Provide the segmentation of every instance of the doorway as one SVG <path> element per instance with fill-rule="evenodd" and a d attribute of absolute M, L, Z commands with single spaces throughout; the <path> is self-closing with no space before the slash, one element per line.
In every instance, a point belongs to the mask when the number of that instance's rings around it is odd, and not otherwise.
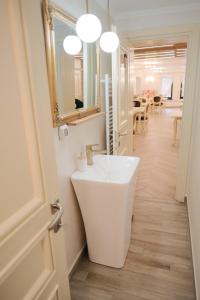
<path fill-rule="evenodd" d="M 175 197 L 177 201 L 184 202 L 185 197 L 188 193 L 188 177 L 187 177 L 190 158 L 190 145 L 192 130 L 193 109 L 196 104 L 198 99 L 195 93 L 196 89 L 198 85 L 196 78 L 196 74 L 198 67 L 198 60 L 199 38 L 198 34 L 192 26 L 184 26 L 184 29 L 179 26 L 170 29 L 150 30 L 141 33 L 135 34 L 135 39 L 134 37 L 128 40 L 133 49 L 136 42 L 138 47 L 148 41 L 168 41 L 169 44 L 178 43 L 182 41 L 187 42 L 187 61 L 185 73 L 186 80 L 184 86 L 184 101 L 183 114 L 182 131 L 180 141 L 180 148 L 178 162 L 176 182 L 176 186 Z M 134 81 L 132 84 L 134 85 Z"/>
<path fill-rule="evenodd" d="M 173 146 L 177 146 L 179 142 L 177 138 L 177 128 L 180 132 L 182 117 L 182 113 L 184 101 L 183 86 L 185 79 L 187 52 L 187 44 L 186 39 L 174 41 L 168 40 L 164 41 L 156 40 L 157 41 L 149 40 L 143 42 L 143 47 L 141 40 L 139 43 L 139 48 L 136 41 L 135 44 L 132 66 L 133 71 L 132 76 L 132 81 L 134 85 L 134 92 L 132 101 L 133 123 L 135 139 L 137 141 L 137 135 L 143 133 L 148 130 L 149 125 L 148 121 L 150 117 L 155 119 L 155 113 L 151 113 L 157 111 L 167 113 L 171 120 L 168 125 L 172 127 Z M 139 88 L 138 88 L 138 80 L 139 82 Z"/>

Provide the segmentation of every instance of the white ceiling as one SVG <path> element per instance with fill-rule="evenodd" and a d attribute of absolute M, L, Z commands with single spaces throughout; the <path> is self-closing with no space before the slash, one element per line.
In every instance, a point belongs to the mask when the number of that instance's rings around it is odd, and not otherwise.
<path fill-rule="evenodd" d="M 171 26 L 181 24 L 181 25 L 186 24 L 200 23 L 200 0 L 110 0 L 111 14 L 117 26 L 118 30 L 123 36 L 128 37 L 132 37 L 135 32 L 142 29 L 147 29 L 151 28 Z M 95 0 L 98 4 L 106 9 L 107 5 L 107 0 Z"/>
<path fill-rule="evenodd" d="M 129 13 L 139 12 L 149 10 L 160 9 L 170 7 L 182 6 L 187 5 L 196 4 L 200 4 L 200 0 L 110 0 L 110 3 L 111 11 L 114 17 L 119 17 L 124 14 Z M 95 0 L 97 1 L 99 5 L 103 6 L 105 9 L 107 6 L 107 0 Z"/>

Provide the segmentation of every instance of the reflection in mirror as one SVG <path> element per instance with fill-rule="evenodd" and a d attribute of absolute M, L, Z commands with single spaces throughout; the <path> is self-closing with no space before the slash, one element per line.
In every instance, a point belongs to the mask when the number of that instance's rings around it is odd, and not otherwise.
<path fill-rule="evenodd" d="M 86 44 L 86 42 L 83 46 L 84 56 L 84 76 L 86 80 L 84 82 L 84 92 L 85 106 L 88 107 L 96 106 L 97 104 L 97 60 L 96 47 L 96 43 L 90 44 Z M 92 74 L 92 76 L 89 75 Z"/>
<path fill-rule="evenodd" d="M 55 47 L 56 69 L 56 79 L 57 99 L 59 110 L 61 115 L 69 114 L 69 113 L 79 109 L 95 107 L 97 104 L 97 63 L 96 44 L 83 44 L 83 50 L 78 54 L 73 56 L 68 54 L 64 51 L 63 45 L 63 41 L 66 36 L 71 35 L 76 35 L 75 31 L 74 24 L 65 22 L 55 17 L 53 18 L 54 32 Z"/>
<path fill-rule="evenodd" d="M 51 101 L 51 106 L 53 125 L 55 127 L 81 119 L 96 113 L 100 112 L 100 92 L 99 69 L 99 47 L 96 43 L 90 44 L 83 43 L 82 48 L 78 54 L 74 55 L 70 55 L 64 50 L 63 43 L 67 36 L 76 36 L 75 27 L 76 19 L 69 15 L 64 11 L 46 0 L 43 0 L 43 11 L 45 32 L 46 52 L 48 72 L 49 85 Z M 67 46 L 67 51 L 73 50 L 73 44 L 65 44 L 65 50 Z"/>

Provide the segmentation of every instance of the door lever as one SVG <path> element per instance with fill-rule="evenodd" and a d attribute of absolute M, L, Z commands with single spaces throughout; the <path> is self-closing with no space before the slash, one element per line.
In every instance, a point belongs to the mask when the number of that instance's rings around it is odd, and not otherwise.
<path fill-rule="evenodd" d="M 59 199 L 58 199 L 53 203 L 51 204 L 52 212 L 53 213 L 57 212 L 55 217 L 49 225 L 48 228 L 50 230 L 52 230 L 53 228 L 54 232 L 57 232 L 61 226 L 61 218 L 64 212 L 64 209 L 62 205 L 61 204 Z"/>

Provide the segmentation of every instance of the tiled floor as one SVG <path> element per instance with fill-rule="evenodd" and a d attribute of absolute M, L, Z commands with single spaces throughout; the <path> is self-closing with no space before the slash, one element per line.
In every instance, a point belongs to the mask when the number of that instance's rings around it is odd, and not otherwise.
<path fill-rule="evenodd" d="M 99 265 L 89 262 L 88 258 L 84 257 L 81 262 L 71 281 L 71 291 L 73 300 L 164 300 L 188 300 L 195 299 L 191 254 L 188 221 L 186 205 L 177 203 L 174 198 L 175 187 L 176 165 L 178 153 L 178 147 L 172 147 L 173 126 L 170 114 L 171 110 L 169 109 L 160 114 L 156 113 L 151 115 L 146 133 L 136 137 L 135 146 L 135 155 L 141 157 L 141 163 L 138 178 L 134 214 L 134 218 L 131 244 L 124 268 L 119 270 Z"/>

